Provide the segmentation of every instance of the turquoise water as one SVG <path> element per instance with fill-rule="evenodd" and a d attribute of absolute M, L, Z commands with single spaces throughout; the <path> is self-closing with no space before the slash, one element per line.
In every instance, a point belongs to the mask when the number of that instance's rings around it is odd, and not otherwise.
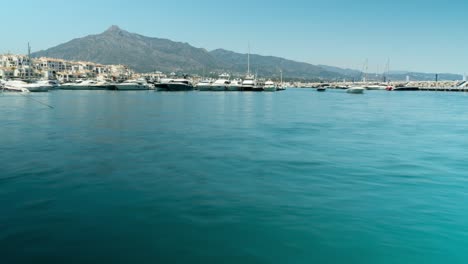
<path fill-rule="evenodd" d="M 456 93 L 368 91 L 363 95 L 346 94 L 343 90 L 329 90 L 323 94 L 311 89 L 291 89 L 277 93 L 197 92 L 179 93 L 91 91 L 58 91 L 30 96 L 56 107 L 50 109 L 20 95 L 0 95 L 0 263 L 466 263 L 468 259 L 468 167 L 466 155 L 468 151 L 468 94 Z"/>

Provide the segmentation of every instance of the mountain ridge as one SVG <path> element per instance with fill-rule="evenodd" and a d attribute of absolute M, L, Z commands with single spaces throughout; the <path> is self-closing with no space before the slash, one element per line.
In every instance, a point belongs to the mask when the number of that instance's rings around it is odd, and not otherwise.
<path fill-rule="evenodd" d="M 234 75 L 241 76 L 247 72 L 247 55 L 223 49 L 216 49 L 211 51 L 201 48 L 194 47 L 185 42 L 177 42 L 163 38 L 149 37 L 126 31 L 114 24 L 102 33 L 89 35 L 71 40 L 51 48 L 33 53 L 32 57 L 49 57 L 70 60 L 80 60 L 106 64 L 124 64 L 138 72 L 152 72 L 156 71 L 195 74 L 199 74 L 208 72 L 215 73 L 226 71 Z M 294 80 L 313 81 L 359 80 L 363 75 L 362 71 L 323 65 L 316 65 L 304 62 L 300 62 L 279 57 L 250 54 L 252 72 L 262 77 L 279 78 L 281 70 L 286 79 Z M 423 80 L 433 79 L 434 74 L 418 73 L 409 73 L 412 78 L 419 78 Z M 390 74 L 389 77 L 394 80 L 404 80 L 408 72 L 404 74 Z M 445 77 L 452 79 L 460 78 L 460 75 L 450 74 L 440 74 L 441 79 Z"/>

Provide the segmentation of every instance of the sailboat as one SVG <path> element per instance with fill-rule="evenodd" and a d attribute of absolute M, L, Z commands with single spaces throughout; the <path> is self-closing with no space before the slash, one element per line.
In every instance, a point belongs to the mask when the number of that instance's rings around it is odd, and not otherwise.
<path fill-rule="evenodd" d="M 281 69 L 280 70 L 280 83 L 277 88 L 277 91 L 281 91 L 286 89 L 283 83 L 283 73 Z"/>
<path fill-rule="evenodd" d="M 255 76 L 250 73 L 250 44 L 247 58 L 248 60 L 248 68 L 246 76 L 242 83 L 241 91 L 253 91 L 254 89 L 257 85 L 255 78 Z"/>

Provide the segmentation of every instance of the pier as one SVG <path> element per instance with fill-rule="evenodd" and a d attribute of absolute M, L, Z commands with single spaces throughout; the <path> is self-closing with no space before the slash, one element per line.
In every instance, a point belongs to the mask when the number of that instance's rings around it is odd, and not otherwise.
<path fill-rule="evenodd" d="M 341 82 L 319 83 L 315 83 L 301 84 L 296 86 L 301 88 L 310 87 L 314 88 L 325 87 L 331 89 L 346 89 L 350 87 L 357 87 L 355 86 L 363 87 L 369 90 L 376 90 L 399 91 L 423 91 L 446 92 L 468 92 L 468 82 L 464 81 L 415 81 L 411 82 L 391 82 L 387 83 L 373 82 Z"/>

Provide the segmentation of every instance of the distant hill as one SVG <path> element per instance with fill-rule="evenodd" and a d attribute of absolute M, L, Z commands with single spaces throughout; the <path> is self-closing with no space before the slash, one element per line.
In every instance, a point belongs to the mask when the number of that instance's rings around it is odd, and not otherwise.
<path fill-rule="evenodd" d="M 317 65 L 320 67 L 328 71 L 335 72 L 345 76 L 349 78 L 349 77 L 354 78 L 359 78 L 362 76 L 362 72 L 357 70 L 351 69 L 347 69 L 332 66 L 322 65 Z"/>
<path fill-rule="evenodd" d="M 397 71 L 395 72 L 390 72 L 388 76 L 390 80 L 398 81 L 402 81 L 406 80 L 406 76 L 408 76 L 411 81 L 434 81 L 435 79 L 436 73 L 425 73 L 411 72 Z M 462 75 L 456 74 L 444 73 L 440 73 L 442 74 L 438 74 L 438 80 L 442 80 L 453 81 L 460 80 L 464 77 Z"/>
<path fill-rule="evenodd" d="M 298 62 L 278 57 L 268 56 L 262 56 L 252 54 L 254 55 L 250 55 L 251 69 L 251 73 L 258 73 L 259 76 L 274 77 L 280 77 L 280 71 L 282 71 L 285 77 L 305 80 L 336 79 L 341 77 L 342 74 L 326 70 L 321 67 L 306 63 Z M 210 52 L 210 54 L 215 57 L 219 64 L 223 66 L 225 70 L 232 72 L 245 73 L 247 70 L 247 54 L 241 54 L 221 49 L 218 49 Z"/>
<path fill-rule="evenodd" d="M 195 74 L 228 72 L 234 75 L 240 76 L 245 74 L 247 70 L 247 54 L 242 54 L 222 49 L 218 49 L 210 52 L 204 49 L 194 47 L 186 43 L 176 42 L 166 39 L 148 37 L 125 31 L 116 26 L 112 26 L 107 30 L 100 34 L 74 39 L 66 43 L 41 51 L 33 53 L 32 57 L 39 57 L 43 56 L 71 60 L 80 60 L 106 64 L 122 64 L 127 65 L 138 72 L 152 72 L 156 70 L 166 72 L 171 72 Z M 263 56 L 251 54 L 251 72 L 256 73 L 261 77 L 273 78 L 278 79 L 281 71 L 286 80 L 320 81 L 348 79 L 359 80 L 363 75 L 360 71 L 324 65 L 313 65 L 308 63 L 298 62 L 274 56 Z M 404 80 L 408 74 L 411 80 L 434 80 L 434 74 L 397 72 L 397 74 L 390 74 L 390 80 Z M 446 74 L 438 76 L 440 80 L 460 79 L 460 75 Z"/>

